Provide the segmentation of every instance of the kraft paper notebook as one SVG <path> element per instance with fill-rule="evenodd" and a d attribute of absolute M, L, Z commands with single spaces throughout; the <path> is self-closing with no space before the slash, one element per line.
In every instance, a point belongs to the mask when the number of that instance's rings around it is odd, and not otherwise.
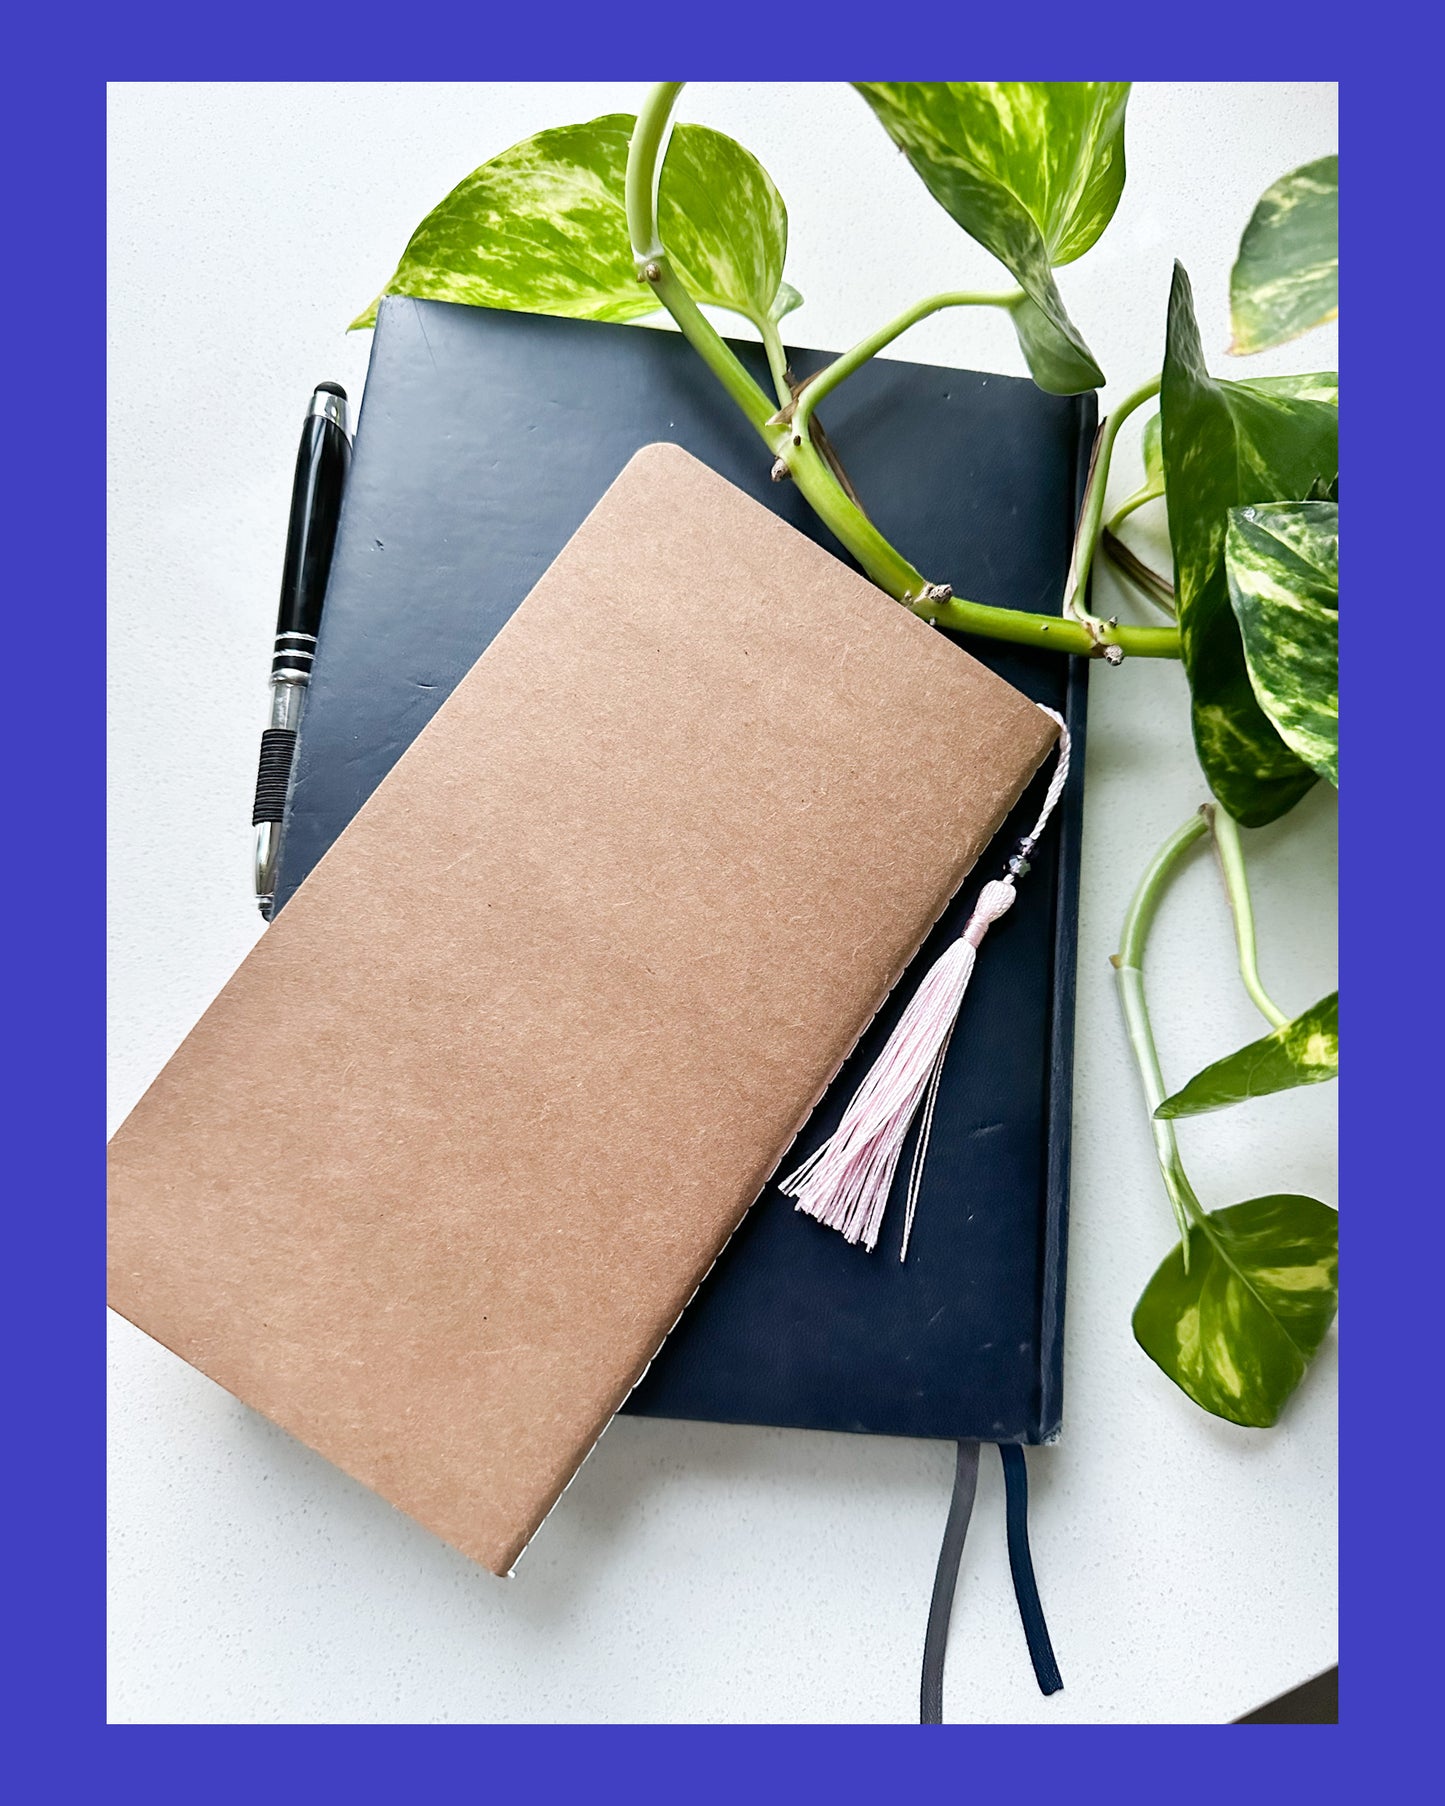
<path fill-rule="evenodd" d="M 674 445 L 639 452 L 240 969 L 112 1141 L 109 1302 L 132 1321 L 494 1572 L 511 1566 L 657 1350 L 849 1052 L 1051 747 L 1056 729 L 1024 696 Z M 273 1022 L 298 1025 L 278 1074 Z"/>
<path fill-rule="evenodd" d="M 1046 1442 L 1060 1431 L 1074 979 L 1088 662 L 974 637 L 958 643 L 1019 689 L 1065 715 L 1076 748 L 1069 788 L 1006 925 L 992 935 L 946 1066 L 911 1258 L 898 1265 L 904 1206 L 892 1206 L 873 1262 L 813 1226 L 774 1191 L 747 1218 L 624 1410 L 656 1416 L 958 1439 Z M 283 906 L 475 661 L 634 452 L 653 440 L 675 441 L 837 556 L 838 547 L 791 484 L 769 481 L 770 457 L 679 334 L 392 297 L 380 309 L 285 830 L 279 898 Z M 960 593 L 1006 607 L 1058 610 L 1095 422 L 1095 398 L 1049 396 L 1029 381 L 879 357 L 826 399 L 826 428 L 872 519 L 926 571 L 947 575 Z M 814 1114 L 800 1149 L 829 1133 L 913 988 L 900 984 Z M 976 887 L 966 885 L 918 956 L 919 973 L 963 926 Z M 772 380 L 760 345 L 731 342 L 763 387 Z M 791 348 L 799 376 L 825 365 L 832 353 Z M 1033 792 L 1002 831 L 1005 842 L 1027 829 Z"/>

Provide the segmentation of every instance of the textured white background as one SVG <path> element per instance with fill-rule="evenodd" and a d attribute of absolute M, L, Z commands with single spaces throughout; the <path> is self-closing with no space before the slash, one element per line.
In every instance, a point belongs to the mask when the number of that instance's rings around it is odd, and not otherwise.
<path fill-rule="evenodd" d="M 119 1721 L 363 1722 L 908 1720 L 915 1717 L 922 1634 L 951 1473 L 951 1445 L 635 1420 L 615 1422 L 507 1585 L 486 1575 L 120 1320 L 111 1317 L 111 1715 Z M 249 812 L 298 420 L 314 382 L 335 377 L 360 399 L 369 340 L 343 328 L 383 282 L 417 219 L 474 165 L 536 129 L 635 107 L 641 85 L 209 86 L 113 86 L 110 99 L 111 1126 L 118 1123 L 262 931 L 249 894 Z M 1253 1433 L 1204 1417 L 1132 1344 L 1129 1309 L 1172 1237 L 1106 964 L 1132 884 L 1157 842 L 1201 800 L 1177 668 L 1138 662 L 1094 673 L 1088 757 L 1064 1442 L 1032 1458 L 1034 1555 L 1067 1690 L 1045 1702 L 1034 1688 L 1008 1588 L 997 1461 L 986 1458 L 955 1613 L 945 1701 L 950 1719 L 1006 1722 L 1223 1721 L 1335 1660 L 1335 1356 L 1332 1338 L 1277 1430 Z M 1129 108 L 1129 182 L 1112 228 L 1061 285 L 1118 397 L 1158 368 L 1172 257 L 1189 267 L 1214 367 L 1226 374 L 1227 270 L 1254 200 L 1279 173 L 1336 148 L 1335 90 L 1325 85 L 1140 85 Z M 732 133 L 763 158 L 792 211 L 789 275 L 809 299 L 791 327 L 804 344 L 845 346 L 931 288 L 988 286 L 1001 272 L 934 204 L 846 88 L 700 85 L 681 112 Z M 1262 1029 L 1235 979 L 1227 919 L 1211 865 L 1200 858 L 1166 902 L 1154 940 L 1151 989 L 1166 1075 L 1174 1081 Z M 1301 1008 L 1334 984 L 1334 798 L 1318 792 L 1282 825 L 1248 837 L 1267 983 L 1286 1008 Z M 1334 1087 L 1321 1087 L 1185 1126 L 1185 1157 L 1210 1205 L 1286 1188 L 1334 1200 Z M 922 324 L 896 348 L 910 358 L 1024 373 L 1004 319 L 952 314 Z M 1249 363 L 1256 374 L 1335 367 L 1334 328 Z M 158 720 L 144 681 L 162 645 L 180 708 Z M 1115 495 L 1136 483 L 1135 422 L 1116 456 Z M 1166 561 L 1162 527 L 1138 520 L 1133 537 Z M 1134 605 L 1101 585 L 1102 612 Z"/>

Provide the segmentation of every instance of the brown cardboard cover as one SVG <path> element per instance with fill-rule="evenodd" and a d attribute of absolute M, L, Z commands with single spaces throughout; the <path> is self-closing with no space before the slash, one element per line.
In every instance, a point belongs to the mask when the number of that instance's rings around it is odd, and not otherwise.
<path fill-rule="evenodd" d="M 673 445 L 652 445 L 635 456 L 515 615 L 240 968 L 114 1138 L 110 1154 L 110 1304 L 137 1325 L 492 1571 L 506 1573 L 641 1374 L 844 1058 L 1045 754 L 1055 730 L 1023 696 L 790 527 Z"/>

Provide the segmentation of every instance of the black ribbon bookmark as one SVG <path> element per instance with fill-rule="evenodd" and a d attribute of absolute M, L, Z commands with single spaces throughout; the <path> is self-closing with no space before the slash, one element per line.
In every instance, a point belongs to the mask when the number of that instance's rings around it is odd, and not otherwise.
<path fill-rule="evenodd" d="M 1028 1538 L 1028 1483 L 1024 1449 L 1016 1444 L 999 1444 L 1005 1479 L 1008 1553 L 1015 1594 L 1039 1691 L 1048 1696 L 1063 1688 L 1037 1589 Z"/>
<path fill-rule="evenodd" d="M 950 1621 L 961 1557 L 975 1501 L 980 1444 L 973 1442 L 958 1443 L 954 1485 L 933 1590 L 925 1638 L 920 1697 L 920 1723 L 942 1723 L 942 1689 Z M 1021 1445 L 998 1444 L 1005 1479 L 1008 1552 L 1015 1596 L 1037 1682 L 1045 1696 L 1063 1689 L 1040 1601 L 1028 1543 L 1026 1461 Z"/>

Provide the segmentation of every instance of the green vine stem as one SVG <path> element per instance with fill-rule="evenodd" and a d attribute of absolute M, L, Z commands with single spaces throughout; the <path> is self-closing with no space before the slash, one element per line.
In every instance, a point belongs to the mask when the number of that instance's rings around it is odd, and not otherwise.
<path fill-rule="evenodd" d="M 1240 974 L 1247 992 L 1260 1012 L 1275 1030 L 1285 1026 L 1290 1019 L 1273 1001 L 1263 987 L 1258 974 L 1254 917 L 1238 826 L 1227 811 L 1213 804 L 1206 804 L 1203 812 L 1209 824 L 1233 919 Z"/>
<path fill-rule="evenodd" d="M 899 595 L 918 614 L 954 631 L 1083 656 L 1106 656 L 1110 645 L 1117 648 L 1121 656 L 1178 660 L 1181 655 L 1177 628 L 1107 623 L 1099 639 L 1080 623 L 949 598 L 947 590 L 926 592 L 922 600 Z"/>
<path fill-rule="evenodd" d="M 1112 625 L 1091 614 L 1082 603 L 1102 525 L 1105 498 L 1115 440 L 1124 421 L 1142 405 L 1160 392 L 1161 378 L 1157 376 L 1125 397 L 1100 425 L 1091 460 L 1082 509 L 1064 593 L 1063 613 L 1084 624 L 1111 662 L 1118 662 L 1124 652 L 1117 644 L 1110 646 L 1106 639 L 1107 629 Z"/>
<path fill-rule="evenodd" d="M 1160 498 L 1144 491 L 1140 491 L 1126 499 L 1106 523 L 1105 531 L 1108 535 L 1116 537 L 1121 525 L 1132 513 L 1152 500 Z"/>
<path fill-rule="evenodd" d="M 757 322 L 761 335 L 780 406 L 790 406 L 794 398 L 787 358 L 777 323 L 771 320 Z"/>
<path fill-rule="evenodd" d="M 636 118 L 630 141 L 624 181 L 624 204 L 632 248 L 640 267 L 649 258 L 664 256 L 657 223 L 657 199 L 663 160 L 662 151 L 670 129 L 672 109 L 685 83 L 655 83 Z"/>
<path fill-rule="evenodd" d="M 1179 658 L 1178 628 L 1103 623 L 1094 631 L 1079 621 L 998 608 L 953 597 L 948 585 L 931 582 L 891 545 L 844 492 L 810 435 L 795 445 L 793 425 L 777 421 L 775 407 L 702 312 L 671 265 L 657 229 L 656 194 L 668 124 L 681 83 L 661 83 L 652 88 L 638 115 L 630 143 L 625 186 L 626 214 L 640 279 L 644 280 L 773 454 L 775 479 L 792 478 L 819 517 L 878 586 L 921 616 L 955 631 L 1087 656 L 1102 655 Z"/>
<path fill-rule="evenodd" d="M 800 445 L 807 432 L 812 413 L 822 399 L 882 349 L 924 318 L 942 310 L 957 307 L 990 306 L 1009 308 L 1024 297 L 1018 289 L 1002 293 L 947 292 L 928 297 L 913 306 L 810 378 L 799 395 L 792 416 L 794 443 Z"/>
<path fill-rule="evenodd" d="M 1191 1223 L 1202 1223 L 1203 1211 L 1183 1168 L 1173 1122 L 1154 1118 L 1154 1112 L 1167 1096 L 1145 997 L 1144 956 L 1149 934 L 1161 897 L 1183 856 L 1210 829 L 1206 811 L 1194 813 L 1160 848 L 1143 875 L 1131 901 L 1122 930 L 1120 950 L 1113 958 L 1128 1038 L 1139 1071 L 1155 1145 L 1156 1155 L 1180 1234 L 1186 1271 L 1188 1266 Z"/>
<path fill-rule="evenodd" d="M 772 444 L 777 431 L 768 424 L 774 405 L 701 311 L 662 252 L 643 262 L 642 275 L 683 333 L 766 444 Z"/>

